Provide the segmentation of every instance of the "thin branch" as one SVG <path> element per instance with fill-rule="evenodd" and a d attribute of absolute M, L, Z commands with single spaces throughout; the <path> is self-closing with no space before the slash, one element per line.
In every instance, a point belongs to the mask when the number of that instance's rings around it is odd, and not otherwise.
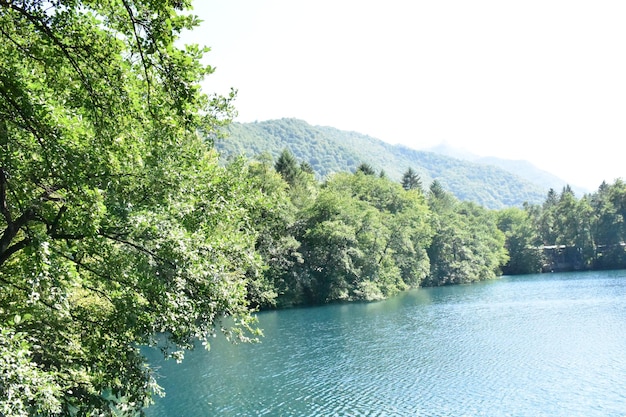
<path fill-rule="evenodd" d="M 55 235 L 58 229 L 61 218 L 63 215 L 67 210 L 67 206 L 63 205 L 59 210 L 53 221 L 51 225 L 48 225 L 47 230 L 48 235 L 53 236 Z"/>
<path fill-rule="evenodd" d="M 6 199 L 7 195 L 7 174 L 4 168 L 0 168 L 0 212 L 4 217 L 8 225 L 12 224 L 12 217 L 7 205 Z"/>
<path fill-rule="evenodd" d="M 102 278 L 106 278 L 107 280 L 111 280 L 109 276 L 105 276 L 99 273 L 85 264 L 67 255 L 61 251 L 56 249 L 53 249 L 55 253 L 66 259 L 70 261 L 76 265 L 81 267 L 95 275 Z M 114 302 L 107 293 L 97 288 L 90 286 L 86 284 L 85 280 L 81 280 L 80 285 L 85 288 L 93 292 L 98 294 L 112 303 Z"/>
<path fill-rule="evenodd" d="M 45 63 L 45 60 L 41 58 L 36 56 L 29 52 L 28 48 L 21 44 L 10 36 L 10 35 L 4 28 L 0 27 L 0 33 L 7 39 L 12 43 L 25 54 L 29 57 L 28 58 L 41 63 Z M 1 1 L 0 4 L 2 4 Z"/>
<path fill-rule="evenodd" d="M 153 258 L 160 261 L 165 264 L 167 264 L 173 268 L 176 269 L 176 264 L 160 256 L 154 252 L 140 245 L 122 238 L 105 233 L 101 232 L 101 236 L 114 241 L 122 244 L 127 245 L 141 252 L 149 255 Z"/>
<path fill-rule="evenodd" d="M 147 61 L 144 55 L 143 49 L 141 43 L 140 37 L 137 31 L 137 27 L 136 26 L 138 23 L 127 0 L 123 0 L 123 3 L 128 15 L 132 25 L 134 37 L 136 42 L 142 65 L 144 71 L 144 75 L 146 79 L 147 91 L 147 95 L 146 100 L 148 104 L 148 108 L 151 113 L 151 85 L 147 65 Z"/>

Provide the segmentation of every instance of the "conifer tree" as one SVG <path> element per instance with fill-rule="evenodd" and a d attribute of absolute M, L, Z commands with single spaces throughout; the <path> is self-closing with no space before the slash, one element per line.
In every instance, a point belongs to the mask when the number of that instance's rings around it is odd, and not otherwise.
<path fill-rule="evenodd" d="M 421 180 L 419 176 L 416 171 L 414 171 L 410 166 L 404 174 L 401 181 L 402 185 L 405 190 L 413 190 L 411 189 L 421 190 L 422 185 Z"/>
<path fill-rule="evenodd" d="M 296 159 L 293 155 L 288 149 L 284 149 L 281 153 L 275 164 L 275 169 L 283 178 L 286 182 L 292 186 L 294 185 L 298 174 L 300 170 Z"/>

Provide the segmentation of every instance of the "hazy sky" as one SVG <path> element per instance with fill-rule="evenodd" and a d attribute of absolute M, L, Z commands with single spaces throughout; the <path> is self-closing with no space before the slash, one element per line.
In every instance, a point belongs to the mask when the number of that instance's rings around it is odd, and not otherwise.
<path fill-rule="evenodd" d="M 206 92 L 226 93 L 231 86 L 238 90 L 238 122 L 295 117 L 313 124 L 360 132 L 390 142 L 421 149 L 443 142 L 483 155 L 528 160 L 574 184 L 593 190 L 603 181 L 626 177 L 626 1 L 480 0 L 377 1 L 359 0 L 196 0 L 194 12 L 205 22 L 186 39 L 212 47 L 206 61 L 217 69 L 204 83 Z"/>

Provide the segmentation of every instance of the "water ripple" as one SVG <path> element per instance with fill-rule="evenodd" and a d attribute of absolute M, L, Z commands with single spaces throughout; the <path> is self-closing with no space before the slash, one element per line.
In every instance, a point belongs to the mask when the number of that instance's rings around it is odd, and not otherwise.
<path fill-rule="evenodd" d="M 547 277 L 510 279 L 479 285 L 421 290 L 387 302 L 263 313 L 259 318 L 267 336 L 261 344 L 231 346 L 218 339 L 211 353 L 195 352 L 180 366 L 162 362 L 167 397 L 148 410 L 148 416 L 246 416 L 250 415 L 291 416 L 626 416 L 626 282 L 618 276 L 605 275 L 572 279 L 570 275 L 555 274 Z"/>

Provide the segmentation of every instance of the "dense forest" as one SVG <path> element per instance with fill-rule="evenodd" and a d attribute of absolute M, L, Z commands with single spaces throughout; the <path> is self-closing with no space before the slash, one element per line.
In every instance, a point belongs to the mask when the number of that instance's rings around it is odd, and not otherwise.
<path fill-rule="evenodd" d="M 307 162 L 286 151 L 274 156 L 257 151 L 254 159 L 233 158 L 223 165 L 214 146 L 234 115 L 233 94 L 213 97 L 202 93 L 199 83 L 214 70 L 202 64 L 205 49 L 196 45 L 177 46 L 181 31 L 196 28 L 199 19 L 189 14 L 190 1 L 0 1 L 0 304 L 0 416 L 85 416 L 138 415 L 161 390 L 139 347 L 158 346 L 165 356 L 182 360 L 185 351 L 200 345 L 208 347 L 218 331 L 234 341 L 251 341 L 260 335 L 253 313 L 259 309 L 352 300 L 377 300 L 411 287 L 467 283 L 495 277 L 502 271 L 514 274 L 544 270 L 626 267 L 624 251 L 626 185 L 620 180 L 578 200 L 568 187 L 535 201 L 522 189 L 511 188 L 505 180 L 496 188 L 510 204 L 521 196 L 530 204 L 496 211 L 450 193 L 456 181 L 422 176 L 424 165 L 397 165 L 401 173 L 386 173 L 357 159 L 348 162 L 354 168 L 316 179 L 313 167 L 331 167 L 331 159 Z M 443 160 L 429 154 L 432 169 L 448 170 Z M 480 175 L 456 170 L 457 188 L 464 186 L 461 178 Z M 504 174 L 495 169 L 490 175 L 501 182 Z M 471 186 L 489 194 L 486 186 Z"/>
<path fill-rule="evenodd" d="M 363 134 L 321 126 L 313 126 L 299 119 L 282 119 L 250 123 L 232 123 L 225 128 L 226 139 L 214 143 L 224 159 L 242 155 L 248 158 L 267 151 L 276 159 L 284 149 L 288 149 L 298 160 L 309 163 L 319 180 L 323 180 L 333 173 L 354 171 L 363 160 L 377 170 L 383 170 L 389 178 L 399 181 L 407 166 L 412 166 L 427 185 L 436 179 L 442 187 L 461 200 L 475 202 L 487 208 L 496 209 L 521 205 L 525 202 L 540 203 L 550 188 L 561 189 L 567 182 L 554 177 L 528 164 L 517 161 L 487 159 L 464 160 L 434 152 L 414 150 L 400 145 L 393 145 Z"/>
<path fill-rule="evenodd" d="M 519 274 L 558 270 L 622 268 L 626 266 L 623 217 L 626 209 L 626 186 L 620 179 L 611 185 L 602 184 L 596 192 L 578 199 L 567 185 L 560 193 L 550 190 L 542 204 L 526 204 L 522 207 L 490 210 L 475 203 L 458 200 L 435 180 L 425 191 L 416 169 L 407 168 L 400 181 L 394 181 L 364 162 L 352 173 L 337 173 L 320 183 L 316 181 L 308 162 L 300 162 L 286 149 L 275 162 L 267 153 L 248 163 L 241 159 L 233 163 L 244 170 L 253 187 L 261 190 L 271 202 L 272 210 L 255 212 L 254 223 L 258 233 L 256 247 L 267 268 L 250 276 L 249 298 L 253 304 L 262 307 L 279 307 L 303 304 L 316 304 L 347 300 L 374 300 L 388 297 L 408 288 L 468 283 L 493 278 L 502 273 Z"/>

